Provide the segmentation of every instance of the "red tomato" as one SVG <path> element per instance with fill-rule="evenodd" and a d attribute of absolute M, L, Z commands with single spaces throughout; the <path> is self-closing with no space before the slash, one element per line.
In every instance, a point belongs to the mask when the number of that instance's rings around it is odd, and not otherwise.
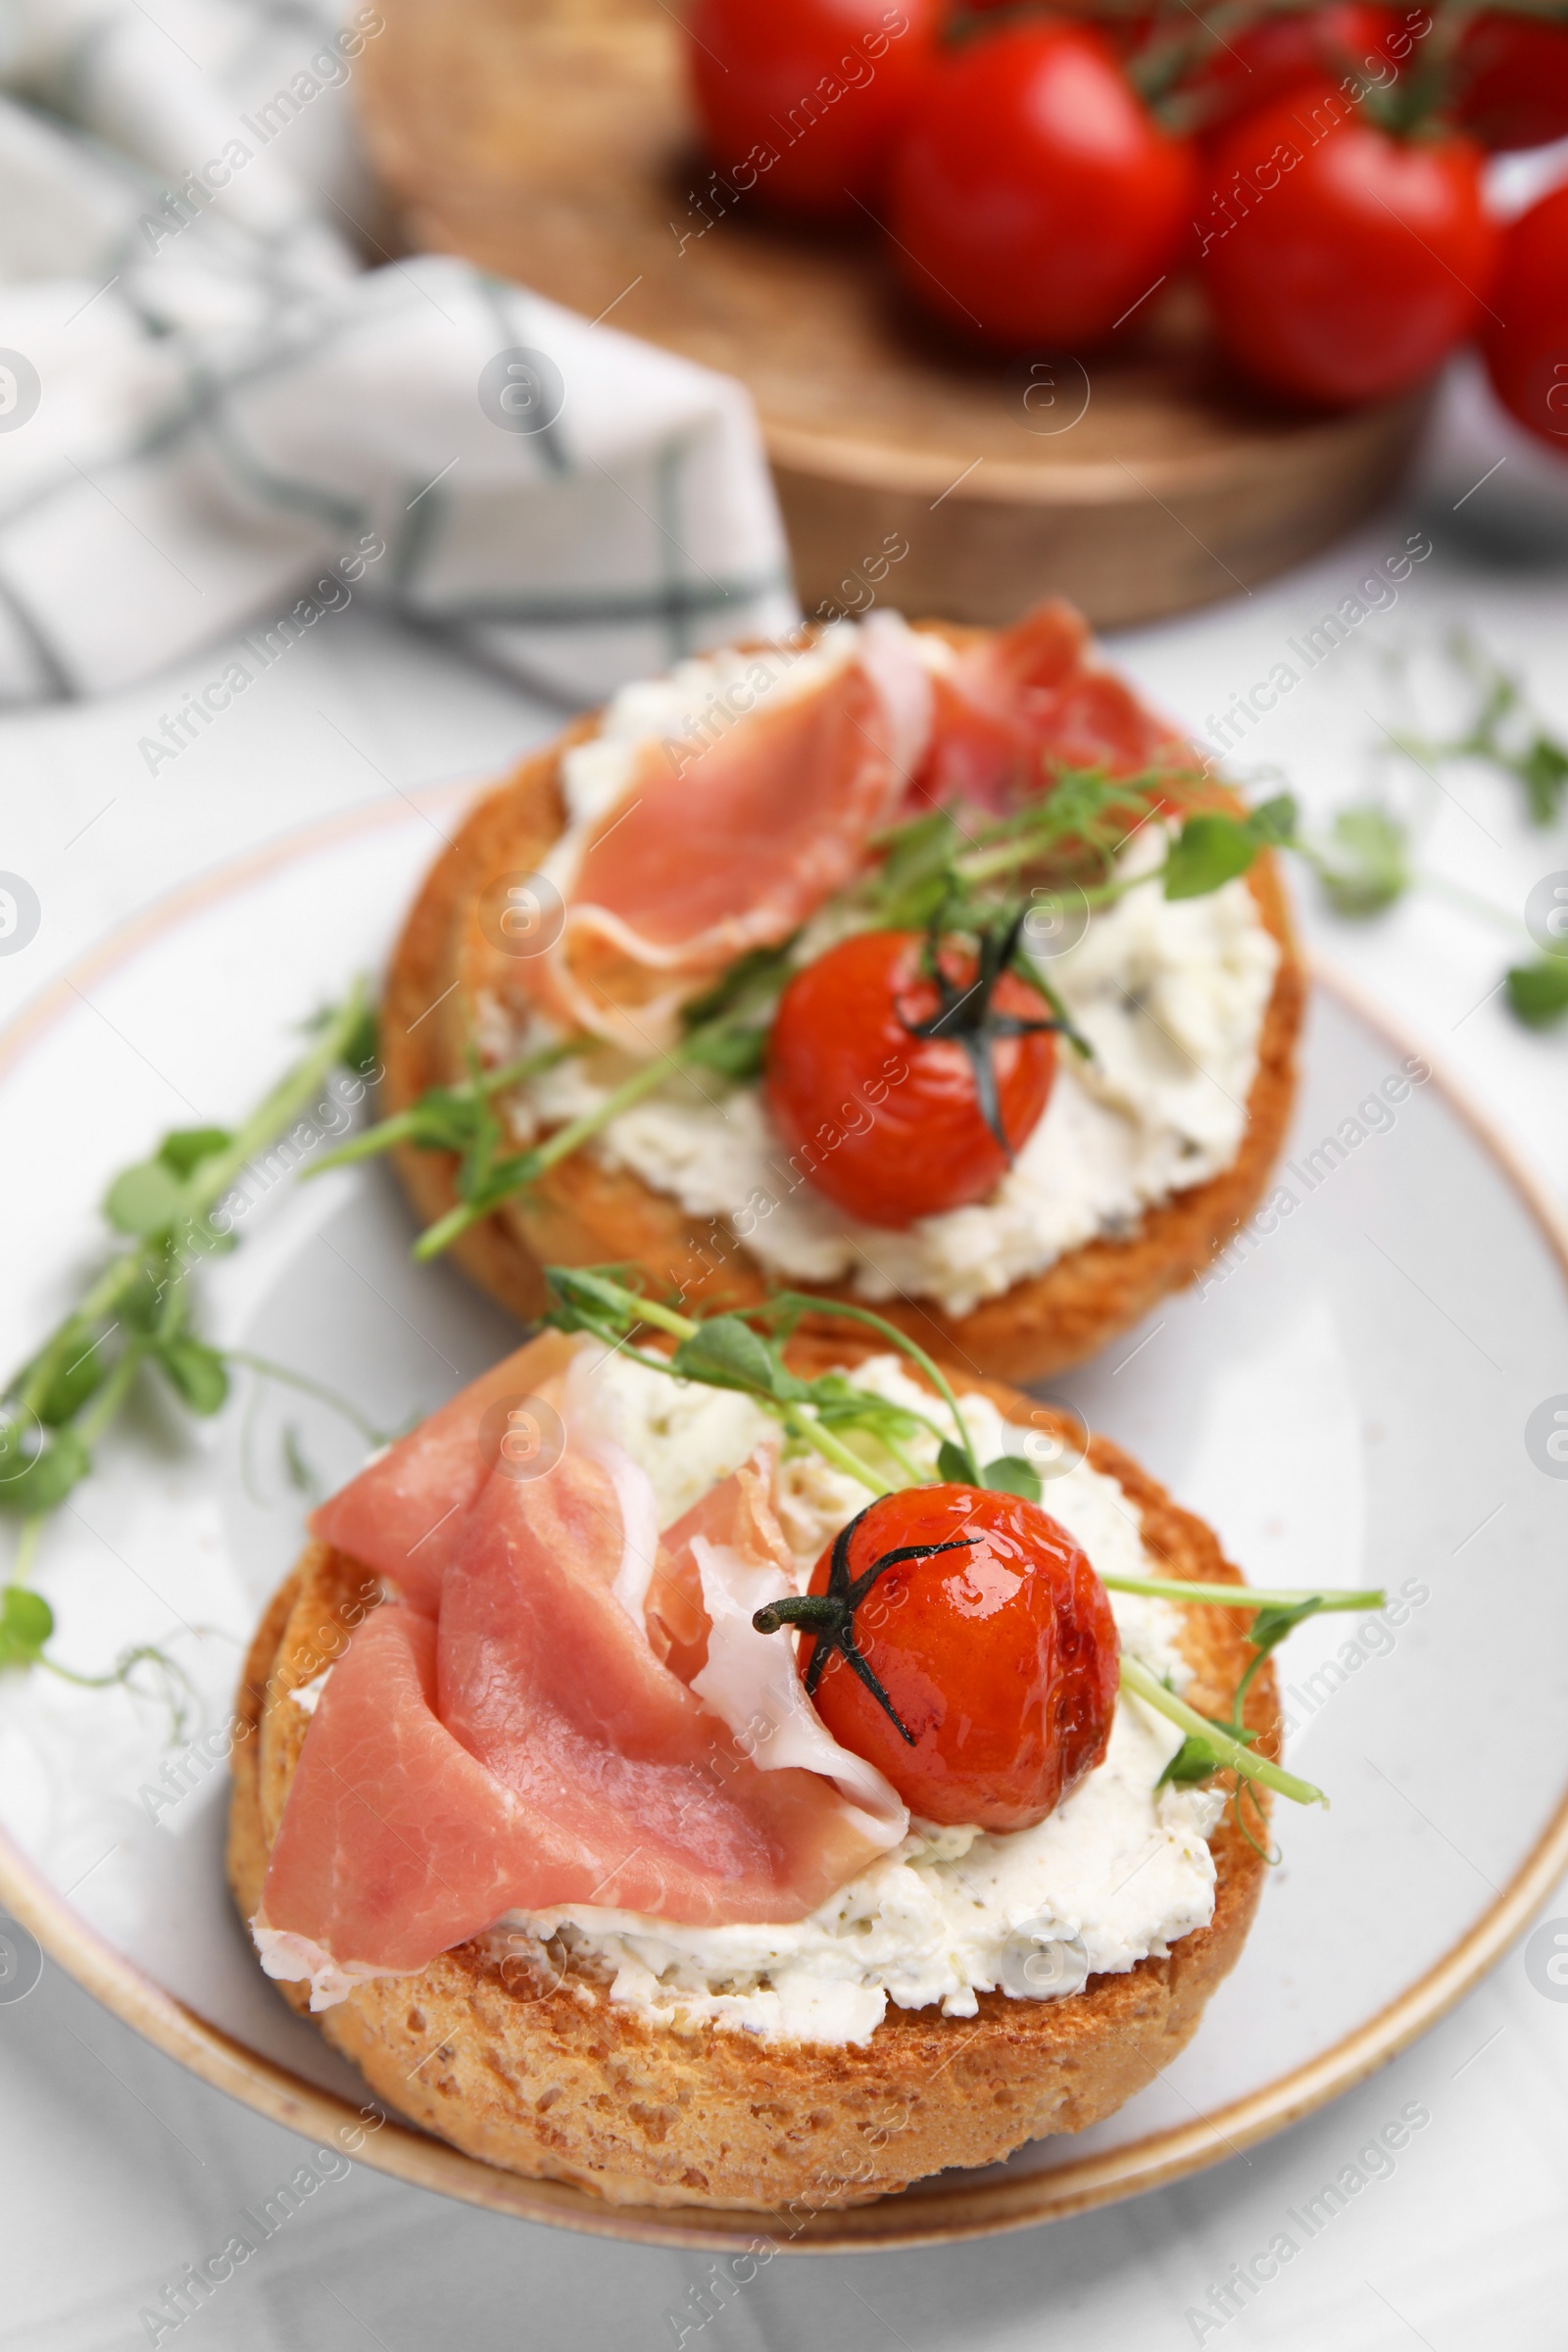
<path fill-rule="evenodd" d="M 695 94 L 713 163 L 722 176 L 772 206 L 811 217 L 858 216 L 855 200 L 875 197 L 892 136 L 903 120 L 933 48 L 945 11 L 944 0 L 697 0 L 689 18 L 689 60 Z"/>
<path fill-rule="evenodd" d="M 1190 147 L 1164 133 L 1132 90 L 1103 36 L 1082 24 L 1047 22 L 981 37 L 940 58 L 923 82 L 893 157 L 889 185 L 892 260 L 918 300 L 951 324 L 1003 348 L 1091 343 L 1103 336 L 1166 273 L 1187 220 L 1196 179 Z"/>
<path fill-rule="evenodd" d="M 1547 194 L 1507 228 L 1491 305 L 1498 317 L 1488 325 L 1483 344 L 1487 366 L 1498 399 L 1521 423 L 1568 460 L 1568 188 L 1567 184 Z"/>
<path fill-rule="evenodd" d="M 943 996 L 921 969 L 923 934 L 906 931 L 870 931 L 848 939 L 797 974 L 780 1001 L 768 1043 L 763 1098 L 775 1128 L 819 1190 L 855 1218 L 895 1230 L 921 1218 L 988 1198 L 1044 1111 L 1054 1073 L 1054 1039 L 1047 1030 L 1005 1034 L 1019 1023 L 1049 1022 L 1051 1009 L 1033 988 L 1007 971 L 990 992 L 990 1009 L 1002 1031 L 964 1045 L 953 1034 L 924 1040 L 911 1032 L 940 1015 Z M 971 1017 L 984 1011 L 973 956 L 948 952 L 942 961 L 949 992 Z M 986 1119 L 979 1062 L 989 1061 L 1005 1151 Z"/>
<path fill-rule="evenodd" d="M 1393 8 L 1362 5 L 1360 0 L 1336 0 L 1333 5 L 1265 20 L 1217 44 L 1180 86 L 1201 103 L 1201 124 L 1206 135 L 1214 133 L 1245 113 L 1251 112 L 1306 81 L 1374 70 L 1380 78 L 1390 73 L 1384 43 L 1401 29 L 1400 14 Z"/>
<path fill-rule="evenodd" d="M 906 1740 L 829 1636 L 807 1636 L 802 1642 L 802 1670 L 824 1723 L 842 1744 L 876 1764 L 917 1817 L 1008 1832 L 1043 1820 L 1105 1754 L 1118 1688 L 1119 1639 L 1106 1591 L 1065 1530 L 1037 1505 L 1014 1495 L 954 1484 L 904 1490 L 873 1502 L 821 1556 L 810 1579 L 810 1595 L 849 1591 L 887 1554 L 917 1546 L 929 1556 L 888 1566 L 847 1612 L 855 1647 L 886 1692 Z"/>
<path fill-rule="evenodd" d="M 1532 21 L 1519 16 L 1490 12 L 1474 18 L 1461 38 L 1455 65 L 1459 122 L 1484 147 L 1494 151 L 1524 149 L 1551 142 L 1568 133 L 1568 26 Z"/>
<path fill-rule="evenodd" d="M 1495 266 L 1498 232 L 1483 206 L 1481 152 L 1464 138 L 1440 135 L 1399 139 L 1377 127 L 1327 81 L 1304 86 L 1238 123 L 1217 143 L 1213 158 L 1213 194 L 1198 222 L 1200 249 L 1221 341 L 1232 360 L 1259 384 L 1292 398 L 1335 408 L 1390 397 L 1417 384 L 1472 330 L 1482 313 Z"/>

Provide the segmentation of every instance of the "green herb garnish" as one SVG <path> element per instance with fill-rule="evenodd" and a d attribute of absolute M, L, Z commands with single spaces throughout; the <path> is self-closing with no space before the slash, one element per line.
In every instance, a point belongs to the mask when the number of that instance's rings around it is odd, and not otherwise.
<path fill-rule="evenodd" d="M 456 1153 L 458 1203 L 419 1236 L 413 1254 L 421 1261 L 435 1257 L 506 1200 L 532 1188 L 548 1171 L 579 1150 L 616 1116 L 681 1071 L 710 1068 L 735 1081 L 755 1077 L 760 1069 L 768 1017 L 789 970 L 787 946 L 740 958 L 714 989 L 685 1008 L 683 1037 L 668 1053 L 643 1063 L 592 1109 L 523 1151 L 504 1152 L 505 1132 L 493 1098 L 596 1044 L 584 1037 L 556 1043 L 487 1073 L 470 1052 L 470 1077 L 462 1085 L 427 1089 L 410 1107 L 375 1125 L 305 1172 L 313 1176 L 402 1145 Z"/>
<path fill-rule="evenodd" d="M 1505 976 L 1505 992 L 1510 1008 L 1525 1025 L 1535 1028 L 1552 1027 L 1568 1013 L 1568 956 L 1550 956 L 1510 967 Z"/>
<path fill-rule="evenodd" d="M 120 1172 L 107 1189 L 102 1212 L 122 1246 L 42 1346 L 0 1391 L 0 1508 L 22 1522 L 10 1581 L 0 1591 L 0 1667 L 40 1665 L 68 1680 L 98 1687 L 129 1681 L 138 1665 L 149 1665 L 163 1678 L 166 1695 L 185 1679 L 173 1662 L 145 1646 L 126 1652 L 110 1675 L 76 1675 L 45 1653 L 55 1626 L 49 1604 L 26 1583 L 46 1523 L 92 1470 L 95 1449 L 145 1370 L 153 1372 L 182 1408 L 206 1418 L 220 1410 L 229 1393 L 229 1364 L 241 1360 L 286 1380 L 286 1370 L 217 1348 L 195 1329 L 192 1274 L 202 1260 L 233 1249 L 236 1237 L 220 1206 L 250 1163 L 276 1146 L 298 1122 L 335 1067 L 365 1068 L 370 1012 L 368 991 L 359 982 L 341 1007 L 318 1019 L 313 1047 L 235 1131 L 209 1125 L 172 1131 L 150 1156 Z"/>
<path fill-rule="evenodd" d="M 1327 1608 L 1350 1605 L 1381 1606 L 1384 1595 L 1305 1593 L 1295 1595 L 1252 1595 L 1263 1601 L 1247 1634 L 1254 1650 L 1234 1690 L 1230 1717 L 1222 1722 L 1209 1718 L 1199 1719 L 1202 1727 L 1190 1729 L 1181 1748 L 1166 1766 L 1160 1780 L 1184 1785 L 1204 1780 L 1233 1765 L 1237 1748 L 1250 1748 L 1257 1736 L 1243 1723 L 1247 1696 L 1257 1672 L 1272 1650 L 1304 1619 Z M 1263 1848 L 1248 1827 L 1243 1808 L 1244 1794 L 1262 1774 L 1240 1775 L 1232 1802 L 1236 1825 L 1266 1860 L 1276 1858 Z"/>
<path fill-rule="evenodd" d="M 1410 861 L 1408 826 L 1393 812 L 1375 802 L 1345 807 L 1334 816 L 1327 841 L 1315 846 L 1305 841 L 1295 844 L 1312 868 L 1332 908 L 1344 916 L 1358 918 L 1379 914 L 1397 902 L 1417 879 Z"/>
<path fill-rule="evenodd" d="M 821 1312 L 822 1301 L 803 1294 L 781 1293 L 754 1307 L 690 1317 L 625 1285 L 616 1268 L 547 1268 L 551 1301 L 543 1321 L 567 1333 L 587 1333 L 661 1373 L 745 1394 L 781 1422 L 790 1436 L 820 1453 L 836 1468 L 879 1495 L 917 1482 L 903 1447 L 913 1435 L 943 1435 L 928 1417 L 856 1387 L 840 1373 L 805 1381 L 784 1360 L 784 1347 L 805 1315 Z M 953 1418 L 963 1480 L 978 1487 L 986 1483 L 950 1384 L 925 1352 L 869 1310 L 837 1308 L 896 1343 L 926 1370 Z M 644 1329 L 661 1332 L 677 1342 L 668 1353 L 628 1345 Z M 846 1443 L 846 1436 L 859 1437 L 886 1458 L 886 1469 Z"/>
<path fill-rule="evenodd" d="M 1468 632 L 1456 631 L 1446 641 L 1448 658 L 1473 687 L 1475 700 L 1469 722 L 1450 738 L 1433 739 L 1394 730 L 1391 739 L 1411 760 L 1424 767 L 1466 760 L 1480 761 L 1522 787 L 1527 814 L 1534 825 L 1544 828 L 1557 821 L 1568 799 L 1568 751 L 1527 700 L 1521 680 L 1501 666 Z"/>

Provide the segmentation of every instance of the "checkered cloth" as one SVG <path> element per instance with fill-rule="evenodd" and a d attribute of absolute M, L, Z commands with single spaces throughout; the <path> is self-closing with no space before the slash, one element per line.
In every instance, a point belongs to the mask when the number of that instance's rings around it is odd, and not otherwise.
<path fill-rule="evenodd" d="M 701 646 L 783 626 L 793 614 L 781 533 L 751 407 L 739 385 L 444 258 L 361 267 L 372 204 L 352 142 L 352 80 L 383 23 L 375 6 L 348 0 L 349 16 L 282 0 L 0 0 L 0 701 L 66 699 L 117 688 L 256 622 L 364 595 L 565 703 L 580 703 Z"/>

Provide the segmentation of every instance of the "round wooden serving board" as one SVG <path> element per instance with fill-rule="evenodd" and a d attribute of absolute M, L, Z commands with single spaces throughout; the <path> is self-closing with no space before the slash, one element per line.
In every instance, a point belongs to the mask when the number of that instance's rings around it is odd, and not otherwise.
<path fill-rule="evenodd" d="M 780 226 L 716 175 L 701 151 L 686 91 L 677 13 L 662 0 L 382 0 L 387 30 L 365 50 L 361 92 L 373 160 L 411 244 L 462 254 L 563 304 L 743 378 L 756 396 L 806 608 L 865 602 L 863 568 L 895 536 L 908 543 L 888 592 L 904 609 L 995 625 L 1045 593 L 1065 593 L 1102 626 L 1152 617 L 1247 588 L 1324 545 L 1393 486 L 1421 420 L 1422 395 L 1342 416 L 1305 418 L 1253 403 L 1224 383 L 1192 287 L 1165 285 L 1140 305 L 1102 353 L 983 360 L 941 341 L 898 296 L 876 226 L 817 233 Z"/>

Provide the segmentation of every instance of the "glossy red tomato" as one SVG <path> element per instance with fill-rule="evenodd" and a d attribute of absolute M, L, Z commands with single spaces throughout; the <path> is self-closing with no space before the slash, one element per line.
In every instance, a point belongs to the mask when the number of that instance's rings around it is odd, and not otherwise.
<path fill-rule="evenodd" d="M 812 1697 L 835 1739 L 878 1766 L 915 1814 L 929 1821 L 1013 1831 L 1044 1819 L 1105 1754 L 1118 1687 L 1119 1640 L 1106 1590 L 1064 1529 L 1036 1504 L 1013 1495 L 955 1484 L 906 1490 L 873 1502 L 822 1555 L 809 1582 L 812 1596 L 849 1590 L 890 1552 L 956 1544 L 957 1547 L 887 1567 L 849 1613 L 855 1646 L 887 1694 L 907 1740 L 828 1636 L 803 1638 L 801 1667 L 810 1688 L 818 1640 L 826 1651 Z"/>
<path fill-rule="evenodd" d="M 1045 1110 L 1054 1072 L 1054 1038 L 1045 1030 L 1008 1034 L 1018 1024 L 1050 1022 L 1050 1008 L 1032 988 L 1011 972 L 1004 973 L 983 1005 L 972 955 L 948 952 L 942 961 L 948 995 L 964 999 L 958 1020 L 988 1011 L 995 1026 L 966 1045 L 956 1034 L 923 1039 L 912 1032 L 941 1015 L 943 996 L 921 969 L 924 935 L 906 931 L 870 931 L 848 939 L 797 974 L 781 1000 L 769 1039 L 763 1089 L 767 1109 L 784 1144 L 818 1190 L 856 1218 L 890 1229 L 987 1198 Z M 1005 1150 L 987 1120 L 983 1060 L 989 1063 Z"/>
<path fill-rule="evenodd" d="M 1213 194 L 1200 216 L 1200 255 L 1221 341 L 1232 360 L 1259 384 L 1291 398 L 1334 408 L 1389 397 L 1416 385 L 1475 327 L 1495 268 L 1497 232 L 1483 204 L 1481 152 L 1465 138 L 1438 135 L 1398 139 L 1378 127 L 1327 81 L 1306 85 L 1236 124 L 1213 150 Z"/>
<path fill-rule="evenodd" d="M 1129 85 L 1107 42 L 1089 26 L 1061 20 L 1003 30 L 944 54 L 925 78 L 894 153 L 889 182 L 891 257 L 915 298 L 949 323 L 1004 350 L 1043 344 L 1075 346 L 1100 340 L 1166 272 L 1187 222 L 1195 182 L 1191 150 L 1162 130 Z"/>
<path fill-rule="evenodd" d="M 859 217 L 855 199 L 875 200 L 889 146 L 931 56 L 946 0 L 696 0 L 688 19 L 690 73 L 712 162 L 725 182 L 774 207 L 817 218 Z"/>
<path fill-rule="evenodd" d="M 1537 22 L 1499 11 L 1477 15 L 1463 33 L 1455 64 L 1459 122 L 1485 148 L 1496 151 L 1524 149 L 1546 144 L 1568 133 L 1568 24 Z"/>
<path fill-rule="evenodd" d="M 1216 43 L 1200 66 L 1182 80 L 1182 89 L 1201 104 L 1200 124 L 1206 136 L 1305 82 L 1328 76 L 1338 81 L 1352 73 L 1381 81 L 1394 75 L 1399 43 L 1408 57 L 1415 38 L 1396 8 L 1362 5 L 1360 0 L 1336 0 L 1336 4 L 1264 20 Z M 1394 56 L 1384 45 L 1394 40 Z"/>
<path fill-rule="evenodd" d="M 1491 305 L 1497 316 L 1488 324 L 1483 347 L 1492 382 L 1499 400 L 1521 423 L 1568 460 L 1568 188 L 1567 184 L 1547 194 L 1507 228 Z"/>

